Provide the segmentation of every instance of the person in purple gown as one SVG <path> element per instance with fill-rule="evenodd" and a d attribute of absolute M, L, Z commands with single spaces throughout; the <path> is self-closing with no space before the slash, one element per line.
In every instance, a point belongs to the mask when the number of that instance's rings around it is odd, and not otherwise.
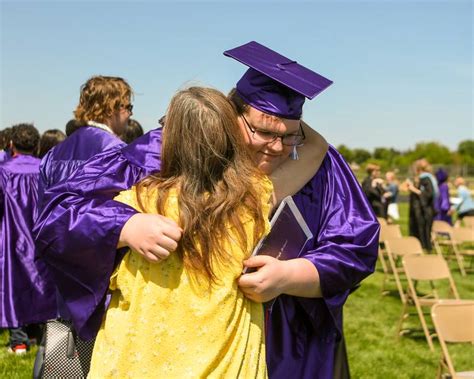
<path fill-rule="evenodd" d="M 119 136 L 125 129 L 132 112 L 132 89 L 123 78 L 107 76 L 94 76 L 89 79 L 81 87 L 79 102 L 74 112 L 75 119 L 68 122 L 74 128 L 73 132 L 70 131 L 71 127 L 65 126 L 70 135 L 62 142 L 49 151 L 42 159 L 40 169 L 40 185 L 39 196 L 41 201 L 45 190 L 66 179 L 88 159 L 109 149 L 119 148 L 125 146 Z M 62 296 L 59 296 L 59 314 L 66 319 L 70 317 L 66 307 L 62 303 Z M 52 276 L 50 280 L 56 282 L 57 273 L 49 267 Z"/>
<path fill-rule="evenodd" d="M 7 160 L 11 157 L 9 145 L 10 145 L 11 137 L 11 128 L 6 128 L 0 131 L 0 163 L 1 163 Z"/>
<path fill-rule="evenodd" d="M 51 299 L 54 299 L 54 288 L 47 281 L 43 280 L 44 264 L 34 261 L 35 246 L 32 234 L 33 221 L 37 213 L 38 185 L 40 160 L 34 156 L 37 151 L 40 136 L 38 131 L 32 124 L 19 124 L 12 127 L 10 149 L 12 153 L 12 157 L 0 165 L 0 278 L 0 328 L 10 328 L 10 347 L 12 351 L 18 354 L 24 353 L 29 346 L 29 340 L 26 327 L 35 324 L 45 322 L 48 318 Z"/>
<path fill-rule="evenodd" d="M 336 375 L 335 359 L 342 333 L 342 308 L 350 292 L 368 275 L 373 272 L 377 256 L 379 224 L 350 168 L 339 153 L 320 136 L 312 146 L 318 153 L 316 172 L 312 171 L 303 185 L 297 188 L 293 197 L 315 237 L 299 258 L 284 262 L 262 256 L 249 259 L 245 264 L 258 270 L 240 277 L 238 284 L 250 299 L 263 302 L 279 297 L 268 314 L 267 333 L 267 360 L 270 378 L 296 377 L 305 378 L 330 378 Z M 160 168 L 160 130 L 153 130 L 126 147 L 101 154 L 85 163 L 66 183 L 62 183 L 46 193 L 44 209 L 36 227 L 38 251 L 45 253 L 51 247 L 45 258 L 59 270 L 70 273 L 64 276 L 63 288 L 69 288 L 67 302 L 79 334 L 85 338 L 92 338 L 99 328 L 105 307 L 104 302 L 110 272 L 119 255 L 115 253 L 115 246 L 129 246 L 154 260 L 164 259 L 176 247 L 165 233 L 156 232 L 157 219 L 138 214 L 111 199 L 121 190 L 127 189 L 144 176 Z M 292 142 L 304 126 L 301 117 L 305 97 L 312 98 L 329 86 L 332 82 L 254 41 L 225 53 L 250 67 L 230 95 L 239 114 L 239 124 L 259 168 L 275 177 L 274 185 L 278 189 L 278 174 L 290 159 L 297 159 L 299 147 Z M 293 185 L 292 180 L 286 180 L 283 185 Z"/>
<path fill-rule="evenodd" d="M 434 220 L 441 220 L 447 222 L 452 226 L 452 215 L 454 211 L 451 206 L 450 201 L 448 182 L 448 173 L 443 169 L 441 168 L 436 171 L 435 175 L 437 180 L 439 190 L 439 194 L 435 202 L 435 208 L 436 212 Z"/>

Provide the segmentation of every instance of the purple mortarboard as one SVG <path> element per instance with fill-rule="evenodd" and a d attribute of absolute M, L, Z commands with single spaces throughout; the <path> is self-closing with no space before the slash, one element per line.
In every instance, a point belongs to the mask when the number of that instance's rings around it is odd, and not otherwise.
<path fill-rule="evenodd" d="M 236 90 L 240 97 L 248 104 L 262 112 L 289 119 L 300 119 L 302 112 L 302 108 L 306 97 L 312 99 L 332 84 L 332 81 L 260 44 L 254 41 L 224 52 L 224 54 L 250 67 L 236 85 Z"/>
<path fill-rule="evenodd" d="M 435 175 L 439 184 L 444 183 L 448 178 L 448 173 L 444 170 L 441 168 L 440 168 L 436 171 Z"/>

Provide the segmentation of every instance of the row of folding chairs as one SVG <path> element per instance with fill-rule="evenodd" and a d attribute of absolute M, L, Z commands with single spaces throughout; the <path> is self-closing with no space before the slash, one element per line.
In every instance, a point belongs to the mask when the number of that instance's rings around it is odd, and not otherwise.
<path fill-rule="evenodd" d="M 459 312 L 458 316 L 452 314 L 451 319 L 467 314 L 461 312 L 465 303 L 470 304 L 471 317 L 456 325 L 462 329 L 456 334 L 458 341 L 451 341 L 448 337 L 449 342 L 473 341 L 472 333 L 469 328 L 474 329 L 474 318 L 472 314 L 474 310 L 474 301 L 461 300 L 447 262 L 441 250 L 436 250 L 438 254 L 424 254 L 420 241 L 414 237 L 403 237 L 399 225 L 393 225 L 382 224 L 380 233 L 379 258 L 384 274 L 381 292 L 386 293 L 390 282 L 394 282 L 402 303 L 402 311 L 396 330 L 398 338 L 412 330 L 404 328 L 411 316 L 416 316 L 418 320 L 430 350 L 434 352 L 433 338 L 437 334 L 443 353 L 438 370 L 438 376 L 447 371 L 454 377 L 452 373 L 454 369 L 446 345 L 438 329 L 444 326 L 437 326 L 438 321 L 432 320 L 436 331 L 429 327 L 429 314 L 435 312 L 436 309 L 445 309 L 442 307 L 452 307 L 451 312 Z M 439 286 L 444 282 L 448 286 Z M 439 321 L 441 316 L 437 316 Z"/>
<path fill-rule="evenodd" d="M 405 334 L 408 330 L 402 328 L 411 314 L 418 315 L 424 335 L 431 350 L 434 350 L 432 339 L 425 316 L 426 310 L 441 299 L 437 285 L 443 279 L 448 285 L 449 289 L 444 297 L 449 298 L 460 299 L 456 286 L 447 263 L 443 256 L 431 254 L 425 255 L 418 239 L 414 237 L 403 237 L 399 225 L 382 225 L 380 234 L 379 257 L 384 273 L 382 288 L 382 293 L 386 294 L 389 282 L 394 282 L 402 303 L 402 310 L 397 329 L 397 336 Z M 426 282 L 423 294 L 420 294 L 419 287 L 422 282 Z M 410 313 L 414 306 L 416 313 Z"/>
<path fill-rule="evenodd" d="M 432 227 L 432 239 L 436 252 L 440 255 L 444 255 L 448 260 L 455 259 L 462 275 L 466 277 L 466 266 L 465 264 L 466 258 L 470 260 L 470 267 L 467 269 L 472 269 L 472 262 L 474 258 L 474 230 L 474 224 L 470 224 L 470 221 L 466 221 L 465 219 L 471 220 L 466 216 L 463 220 L 465 222 L 465 226 L 454 227 L 445 221 L 437 220 L 434 221 Z"/>
<path fill-rule="evenodd" d="M 456 228 L 460 227 L 464 227 L 473 229 L 474 227 L 474 216 L 466 216 L 461 220 L 457 220 L 454 226 Z M 378 221 L 379 221 L 380 225 L 386 225 L 388 224 L 386 219 L 381 217 L 377 217 Z"/>

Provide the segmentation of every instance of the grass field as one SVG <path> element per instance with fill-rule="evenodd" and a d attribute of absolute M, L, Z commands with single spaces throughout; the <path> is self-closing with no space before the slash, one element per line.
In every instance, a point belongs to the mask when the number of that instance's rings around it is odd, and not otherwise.
<path fill-rule="evenodd" d="M 395 334 L 396 327 L 402 308 L 401 302 L 394 292 L 385 297 L 381 295 L 381 286 L 383 275 L 379 269 L 375 274 L 365 280 L 360 288 L 351 295 L 345 307 L 345 333 L 350 363 L 352 378 L 398 378 L 434 378 L 440 353 L 439 345 L 435 342 L 435 352 L 431 352 L 422 334 L 401 337 L 398 341 Z M 31 378 L 35 349 L 24 356 L 17 357 L 7 353 L 5 349 L 0 349 L 0 378 Z M 452 355 L 457 369 L 474 369 L 474 348 L 471 344 L 452 348 Z M 453 263 L 452 272 L 461 298 L 474 299 L 474 284 L 472 274 L 462 278 Z M 407 204 L 400 204 L 402 233 L 407 234 Z M 7 345 L 7 332 L 0 332 L 0 345 Z M 414 315 L 408 325 L 418 327 L 417 319 Z"/>

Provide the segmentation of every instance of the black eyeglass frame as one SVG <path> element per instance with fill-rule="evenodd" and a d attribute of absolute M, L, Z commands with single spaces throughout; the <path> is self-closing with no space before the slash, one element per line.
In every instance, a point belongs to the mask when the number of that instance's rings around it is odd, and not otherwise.
<path fill-rule="evenodd" d="M 133 113 L 134 104 L 133 106 L 133 104 L 130 104 L 122 106 L 124 109 L 131 113 Z"/>
<path fill-rule="evenodd" d="M 264 132 L 272 136 L 271 140 L 265 141 L 267 140 L 261 140 L 261 142 L 269 143 L 273 143 L 275 141 L 280 138 L 282 144 L 286 146 L 298 146 L 302 144 L 306 137 L 303 130 L 301 121 L 299 121 L 299 130 L 301 134 L 292 133 L 288 134 L 284 134 L 282 135 L 268 131 L 259 129 L 252 127 L 243 114 L 240 115 L 243 119 L 246 125 L 252 134 L 253 138 L 257 140 L 259 139 L 254 135 L 258 132 Z M 285 143 L 284 140 L 286 136 L 298 137 L 302 137 L 301 140 L 296 143 L 292 144 Z"/>

